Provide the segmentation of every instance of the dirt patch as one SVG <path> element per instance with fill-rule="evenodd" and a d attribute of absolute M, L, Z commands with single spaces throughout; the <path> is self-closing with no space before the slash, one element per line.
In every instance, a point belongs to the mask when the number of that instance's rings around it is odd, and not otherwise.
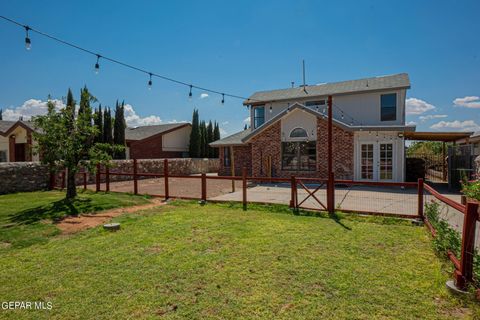
<path fill-rule="evenodd" d="M 153 198 L 149 204 L 126 207 L 102 211 L 101 213 L 95 214 L 84 214 L 77 216 L 66 217 L 55 225 L 61 230 L 62 234 L 71 234 L 103 224 L 113 218 L 126 213 L 133 213 L 140 210 L 150 209 L 151 208 L 160 206 L 166 204 L 159 198 Z"/>

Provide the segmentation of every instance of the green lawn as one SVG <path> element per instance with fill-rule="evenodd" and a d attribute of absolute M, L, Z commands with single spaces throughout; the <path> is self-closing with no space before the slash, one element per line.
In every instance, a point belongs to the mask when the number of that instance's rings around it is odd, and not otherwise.
<path fill-rule="evenodd" d="M 33 244 L 46 242 L 49 238 L 58 234 L 59 230 L 52 222 L 62 218 L 67 215 L 75 215 L 81 213 L 94 212 L 113 208 L 147 203 L 148 201 L 143 197 L 126 194 L 112 193 L 95 193 L 88 191 L 82 191 L 74 201 L 70 202 L 64 200 L 65 192 L 57 191 L 45 191 L 41 192 L 20 193 L 5 195 L 0 195 L 0 250 L 8 248 L 16 248 L 28 246 Z"/>
<path fill-rule="evenodd" d="M 15 319 L 130 319 L 144 318 L 179 319 L 255 319 L 322 319 L 430 319 L 473 318 L 479 315 L 477 304 L 453 297 L 444 287 L 451 271 L 434 254 L 430 237 L 424 228 L 380 218 L 370 219 L 342 217 L 335 219 L 323 217 L 291 215 L 284 207 L 255 207 L 245 212 L 235 206 L 207 204 L 203 207 L 193 203 L 177 202 L 170 205 L 116 218 L 122 225 L 122 230 L 114 233 L 95 228 L 67 238 L 56 238 L 46 243 L 2 252 L 0 268 L 0 301 L 51 301 L 54 309 L 47 311 L 0 311 L 0 318 Z"/>

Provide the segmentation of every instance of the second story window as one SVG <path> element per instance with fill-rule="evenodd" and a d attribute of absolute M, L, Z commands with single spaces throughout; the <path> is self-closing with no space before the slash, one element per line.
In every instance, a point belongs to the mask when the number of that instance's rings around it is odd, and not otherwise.
<path fill-rule="evenodd" d="M 381 121 L 394 121 L 396 120 L 397 108 L 397 97 L 396 93 L 392 93 L 394 94 L 382 94 L 381 97 Z"/>
<path fill-rule="evenodd" d="M 255 129 L 262 125 L 265 121 L 265 106 L 258 106 L 254 108 L 254 123 L 253 121 L 254 127 Z"/>

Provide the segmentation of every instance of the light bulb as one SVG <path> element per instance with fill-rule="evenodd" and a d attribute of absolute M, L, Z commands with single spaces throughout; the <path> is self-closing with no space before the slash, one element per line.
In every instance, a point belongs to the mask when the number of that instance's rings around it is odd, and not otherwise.
<path fill-rule="evenodd" d="M 225 102 L 224 95 L 222 92 L 222 98 L 221 103 L 224 104 Z"/>
<path fill-rule="evenodd" d="M 97 73 L 98 75 L 100 66 L 99 64 L 99 60 L 101 56 L 97 54 L 97 60 L 95 64 L 95 68 L 94 69 L 96 75 Z"/>
<path fill-rule="evenodd" d="M 152 86 L 152 73 L 149 73 L 149 78 L 150 76 L 148 83 L 148 89 L 151 90 Z"/>
<path fill-rule="evenodd" d="M 31 42 L 30 38 L 26 37 L 25 40 L 25 44 L 26 50 L 30 50 L 31 48 Z"/>
<path fill-rule="evenodd" d="M 188 98 L 190 102 L 192 99 L 192 85 L 190 85 L 190 89 Z"/>

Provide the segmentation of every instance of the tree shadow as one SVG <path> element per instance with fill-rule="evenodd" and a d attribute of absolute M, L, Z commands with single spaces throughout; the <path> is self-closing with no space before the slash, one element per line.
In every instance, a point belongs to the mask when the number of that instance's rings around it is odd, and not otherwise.
<path fill-rule="evenodd" d="M 27 209 L 20 211 L 9 216 L 10 222 L 18 224 L 31 224 L 42 220 L 49 219 L 55 221 L 57 221 L 68 215 L 77 215 L 82 212 L 85 212 L 89 208 L 95 211 L 96 207 L 91 205 L 91 199 L 85 199 L 77 198 L 72 200 L 64 199 L 53 202 L 49 204 Z"/>

